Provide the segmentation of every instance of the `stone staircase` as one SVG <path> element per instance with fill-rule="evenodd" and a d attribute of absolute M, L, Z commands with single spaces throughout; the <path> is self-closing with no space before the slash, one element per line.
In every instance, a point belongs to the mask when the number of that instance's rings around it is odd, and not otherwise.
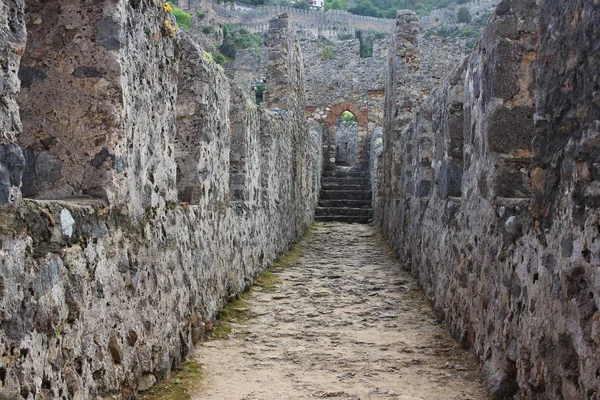
<path fill-rule="evenodd" d="M 316 221 L 323 222 L 329 222 L 334 221 L 350 223 L 367 223 L 371 221 L 373 217 L 373 212 L 371 202 L 371 188 L 369 172 L 350 168 L 346 168 L 337 166 L 334 170 L 328 171 L 323 175 L 319 201 L 315 216 Z"/>

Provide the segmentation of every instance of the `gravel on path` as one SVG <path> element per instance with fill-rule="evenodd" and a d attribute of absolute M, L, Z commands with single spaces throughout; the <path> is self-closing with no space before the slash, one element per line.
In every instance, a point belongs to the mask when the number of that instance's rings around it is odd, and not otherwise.
<path fill-rule="evenodd" d="M 272 291 L 254 289 L 248 300 L 250 320 L 246 325 L 236 325 L 229 339 L 204 342 L 197 350 L 197 359 L 203 366 L 203 382 L 200 389 L 191 398 L 195 400 L 296 400 L 325 398 L 338 399 L 453 400 L 481 400 L 487 397 L 475 357 L 461 348 L 440 325 L 433 310 L 413 278 L 407 273 L 378 236 L 376 229 L 368 225 L 333 223 L 318 224 L 312 234 L 301 242 L 303 253 L 293 267 L 276 271 L 281 280 Z"/>

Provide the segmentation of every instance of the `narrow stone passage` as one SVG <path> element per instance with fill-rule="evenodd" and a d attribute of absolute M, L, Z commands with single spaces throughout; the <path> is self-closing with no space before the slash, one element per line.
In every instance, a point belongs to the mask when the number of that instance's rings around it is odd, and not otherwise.
<path fill-rule="evenodd" d="M 198 350 L 198 360 L 204 365 L 204 380 L 200 390 L 192 399 L 248 400 L 311 399 L 315 398 L 428 400 L 443 399 L 485 399 L 486 395 L 474 357 L 459 347 L 441 327 L 412 277 L 402 270 L 398 261 L 391 256 L 378 238 L 375 229 L 367 225 L 332 223 L 318 224 L 314 233 L 302 242 L 303 253 L 296 266 L 277 272 L 282 279 L 274 292 L 254 291 L 248 302 L 252 318 L 248 325 L 237 326 L 229 339 L 205 342 Z"/>

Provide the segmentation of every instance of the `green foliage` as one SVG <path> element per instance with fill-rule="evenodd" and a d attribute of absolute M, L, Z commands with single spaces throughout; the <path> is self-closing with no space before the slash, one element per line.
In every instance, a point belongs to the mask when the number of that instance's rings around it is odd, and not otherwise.
<path fill-rule="evenodd" d="M 247 30 L 243 28 L 236 28 L 228 32 L 228 36 L 232 39 L 237 49 L 260 48 L 263 46 L 264 41 L 262 37 L 256 34 L 252 33 Z"/>
<path fill-rule="evenodd" d="M 303 0 L 300 0 L 295 3 L 293 3 L 292 7 L 298 9 L 302 9 L 307 10 L 311 8 L 311 7 L 308 2 L 307 2 Z"/>
<path fill-rule="evenodd" d="M 457 19 L 459 23 L 469 23 L 472 19 L 472 17 L 469 10 L 465 7 L 462 7 L 458 10 L 457 15 Z"/>
<path fill-rule="evenodd" d="M 354 14 L 394 19 L 398 9 L 408 9 L 414 11 L 419 15 L 423 15 L 428 13 L 435 9 L 444 8 L 448 8 L 453 9 L 459 5 L 467 2 L 469 0 L 355 0 L 351 1 L 347 0 L 325 0 L 325 10 L 335 9 L 348 11 Z"/>
<path fill-rule="evenodd" d="M 381 10 L 376 7 L 371 0 L 358 0 L 354 6 L 348 9 L 348 11 L 354 14 L 368 16 L 377 17 L 381 17 Z"/>
<path fill-rule="evenodd" d="M 218 64 L 223 64 L 227 61 L 225 57 L 220 53 L 219 52 L 216 52 L 212 53 L 212 60 Z"/>
<path fill-rule="evenodd" d="M 201 28 L 201 32 L 204 34 L 211 34 L 215 32 L 214 28 L 211 26 L 204 26 Z"/>
<path fill-rule="evenodd" d="M 382 33 L 375 33 L 371 35 L 365 36 L 361 30 L 357 30 L 355 33 L 356 38 L 358 38 L 360 42 L 360 57 L 363 58 L 373 57 L 373 44 L 374 40 L 379 39 L 385 38 L 386 35 Z"/>
<path fill-rule="evenodd" d="M 176 2 L 168 2 L 173 8 L 172 13 L 175 18 L 178 25 L 183 28 L 187 30 L 191 29 L 190 28 L 191 22 L 191 14 L 189 14 L 183 10 L 177 7 Z"/>
<path fill-rule="evenodd" d="M 195 359 L 189 359 L 175 369 L 167 379 L 159 382 L 149 390 L 138 395 L 138 399 L 143 400 L 187 400 L 190 398 L 189 393 L 197 390 L 203 378 L 202 367 Z"/>
<path fill-rule="evenodd" d="M 334 47 L 330 46 L 325 46 L 322 52 L 322 58 L 326 60 L 331 59 L 335 59 L 336 57 L 334 50 L 335 50 Z"/>
<path fill-rule="evenodd" d="M 265 83 L 263 82 L 257 82 L 255 86 L 255 98 L 256 104 L 261 104 L 264 100 L 264 92 L 266 91 L 267 87 Z"/>
<path fill-rule="evenodd" d="M 324 7 L 326 11 L 331 9 L 338 10 L 345 10 L 347 9 L 346 0 L 326 0 L 324 6 Z"/>
<path fill-rule="evenodd" d="M 196 11 L 196 13 L 195 14 L 198 19 L 201 19 L 205 17 L 205 13 L 201 11 Z"/>
<path fill-rule="evenodd" d="M 345 110 L 347 111 L 342 112 L 341 117 L 346 123 L 350 123 L 358 121 L 357 120 L 354 114 L 353 114 L 349 111 Z"/>

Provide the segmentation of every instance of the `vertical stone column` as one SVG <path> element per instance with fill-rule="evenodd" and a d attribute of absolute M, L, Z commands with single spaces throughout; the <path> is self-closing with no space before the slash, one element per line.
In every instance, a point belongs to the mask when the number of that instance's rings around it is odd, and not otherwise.
<path fill-rule="evenodd" d="M 19 114 L 19 109 L 15 99 L 16 94 L 19 90 L 20 84 L 17 74 L 21 57 L 24 51 L 26 39 L 26 32 L 24 18 L 24 5 L 22 1 L 12 0 L 0 0 L 0 63 L 3 67 L 0 73 L 0 78 L 3 83 L 0 89 L 0 205 L 16 202 L 20 196 L 20 189 L 22 174 L 25 164 L 22 152 L 16 141 L 22 127 Z"/>
<path fill-rule="evenodd" d="M 393 92 L 395 95 L 395 105 L 398 112 L 395 118 L 397 129 L 401 130 L 408 124 L 413 117 L 414 112 L 423 101 L 422 93 L 418 90 L 418 86 L 415 78 L 420 70 L 420 60 L 418 46 L 418 37 L 420 30 L 416 14 L 411 11 L 403 10 L 399 10 L 397 16 L 397 22 L 395 36 L 392 51 L 394 51 L 393 58 L 396 71 L 395 87 Z"/>
<path fill-rule="evenodd" d="M 401 161 L 401 157 L 411 152 L 406 147 L 406 140 L 401 140 L 402 133 L 408 126 L 413 117 L 414 112 L 423 101 L 423 96 L 418 87 L 417 77 L 420 72 L 420 61 L 418 47 L 418 39 L 419 29 L 417 16 L 413 12 L 405 10 L 399 10 L 397 16 L 396 29 L 390 49 L 386 82 L 384 110 L 384 133 L 383 176 L 381 180 L 381 203 L 376 214 L 378 220 L 384 215 L 397 215 L 401 219 L 402 208 L 406 203 L 403 198 L 414 191 L 410 186 L 413 182 L 409 179 L 404 183 L 405 179 L 413 174 L 409 171 L 402 168 L 410 168 L 410 163 Z M 386 230 L 392 241 L 396 227 L 391 226 Z M 397 219 L 387 217 L 388 221 Z"/>
<path fill-rule="evenodd" d="M 289 108 L 291 100 L 290 97 L 291 93 L 290 88 L 292 80 L 290 62 L 291 42 L 289 28 L 289 20 L 287 14 L 281 14 L 276 18 L 269 21 L 269 28 L 266 42 L 268 62 L 267 67 L 267 89 L 265 92 L 265 102 L 268 108 Z"/>

